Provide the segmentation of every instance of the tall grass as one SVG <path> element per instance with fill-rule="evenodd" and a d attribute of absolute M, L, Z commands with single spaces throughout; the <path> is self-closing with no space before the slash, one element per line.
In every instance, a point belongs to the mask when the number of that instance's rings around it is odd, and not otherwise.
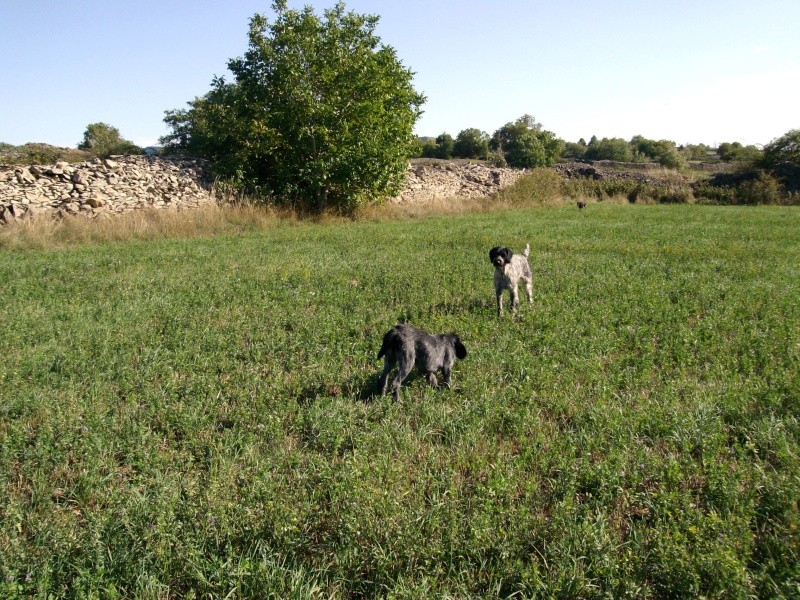
<path fill-rule="evenodd" d="M 788 208 L 617 205 L 598 203 L 579 213 L 573 206 L 519 209 L 390 221 L 268 222 L 268 227 L 222 229 L 216 237 L 176 239 L 159 235 L 1 253 L 0 292 L 4 312 L 0 349 L 0 593 L 3 597 L 298 597 L 576 597 L 583 598 L 796 597 L 800 584 L 798 497 L 800 493 L 800 273 L 800 215 Z M 398 403 L 372 394 L 381 365 L 375 358 L 384 331 L 399 321 L 460 334 L 471 354 L 454 369 L 452 388 L 430 390 L 422 377 L 410 378 Z M 496 318 L 487 250 L 499 242 L 520 249 L 530 241 L 535 299 L 514 318 Z"/>

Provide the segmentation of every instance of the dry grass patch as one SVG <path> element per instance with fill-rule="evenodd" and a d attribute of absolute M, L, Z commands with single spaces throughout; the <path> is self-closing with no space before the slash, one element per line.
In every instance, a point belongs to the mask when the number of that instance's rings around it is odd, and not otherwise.
<path fill-rule="evenodd" d="M 43 249 L 56 249 L 79 245 L 176 238 L 199 238 L 269 229 L 280 222 L 284 222 L 297 218 L 290 212 L 251 203 L 241 203 L 234 205 L 213 205 L 187 210 L 169 210 L 146 209 L 113 216 L 100 216 L 91 220 L 83 216 L 30 220 L 0 228 L 0 250 L 28 248 Z"/>

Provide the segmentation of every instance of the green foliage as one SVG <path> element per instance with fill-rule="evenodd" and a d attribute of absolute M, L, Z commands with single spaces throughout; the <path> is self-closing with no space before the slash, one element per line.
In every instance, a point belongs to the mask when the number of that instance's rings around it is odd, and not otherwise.
<path fill-rule="evenodd" d="M 88 152 L 71 148 L 63 148 L 41 143 L 28 143 L 20 146 L 15 146 L 8 144 L 2 144 L 0 151 L 0 164 L 12 165 L 51 164 L 60 161 L 74 163 L 86 160 L 93 155 Z"/>
<path fill-rule="evenodd" d="M 753 163 L 759 161 L 762 156 L 762 151 L 753 145 L 743 146 L 740 142 L 724 143 L 718 145 L 717 152 L 721 160 L 725 162 L 736 162 Z"/>
<path fill-rule="evenodd" d="M 611 160 L 621 162 L 631 162 L 633 159 L 633 154 L 631 146 L 627 141 L 621 138 L 604 138 L 600 140 L 593 136 L 588 145 L 585 154 L 585 158 L 592 160 Z"/>
<path fill-rule="evenodd" d="M 456 138 L 453 150 L 453 155 L 458 158 L 477 159 L 486 160 L 489 156 L 489 137 L 487 133 L 475 128 L 468 128 L 460 132 Z"/>
<path fill-rule="evenodd" d="M 412 147 L 410 151 L 410 158 L 418 158 L 423 156 L 423 154 L 426 142 L 423 138 L 415 137 L 412 143 Z"/>
<path fill-rule="evenodd" d="M 674 142 L 667 140 L 656 141 L 647 139 L 642 136 L 635 136 L 631 139 L 630 144 L 634 157 L 640 155 L 648 159 L 658 163 L 668 168 L 677 169 L 686 166 L 686 162 L 679 152 Z"/>
<path fill-rule="evenodd" d="M 416 149 L 412 131 L 425 98 L 412 88 L 412 72 L 402 66 L 393 48 L 381 44 L 375 33 L 378 17 L 347 12 L 341 1 L 319 18 L 309 6 L 301 11 L 289 9 L 283 0 L 272 3 L 276 18 L 271 24 L 264 15 L 256 15 L 250 21 L 249 48 L 245 55 L 227 63 L 235 79 L 231 84 L 216 78 L 209 93 L 189 103 L 190 109 L 169 111 L 164 121 L 173 129 L 162 141 L 175 148 L 213 160 L 219 173 L 251 192 L 271 195 L 274 202 L 301 206 L 320 211 L 330 206 L 347 212 L 359 204 L 397 192 L 405 174 L 408 158 Z"/>
<path fill-rule="evenodd" d="M 98 157 L 107 157 L 113 155 L 120 155 L 141 154 L 143 150 L 131 142 L 122 138 L 120 133 L 117 128 L 102 122 L 89 124 L 85 130 L 83 139 L 77 146 L 78 149 L 87 151 Z"/>
<path fill-rule="evenodd" d="M 775 177 L 764 171 L 758 171 L 755 177 L 747 179 L 737 186 L 735 196 L 737 204 L 753 205 L 758 204 L 781 204 L 786 195 L 780 183 Z"/>
<path fill-rule="evenodd" d="M 680 149 L 681 153 L 687 161 L 699 161 L 703 162 L 708 161 L 714 150 L 705 144 L 700 143 L 695 145 L 689 144 Z"/>
<path fill-rule="evenodd" d="M 449 159 L 453 157 L 454 153 L 454 147 L 455 143 L 451 135 L 447 133 L 442 133 L 435 139 L 435 153 L 434 158 L 445 159 Z"/>
<path fill-rule="evenodd" d="M 573 205 L 394 222 L 289 223 L 261 233 L 206 239 L 107 244 L 66 250 L 2 252 L 0 279 L 6 315 L 0 349 L 0 598 L 66 598 L 793 598 L 800 584 L 800 478 L 800 366 L 797 348 L 800 325 L 800 212 L 780 207 L 620 206 L 600 203 L 578 212 Z M 410 377 L 400 402 L 371 396 L 381 365 L 375 358 L 382 334 L 399 320 L 461 335 L 471 354 L 454 371 L 452 388 L 430 390 L 422 377 Z M 530 241 L 535 303 L 502 322 L 496 318 L 487 250 L 500 241 L 517 250 Z M 430 252 L 431 241 L 458 252 Z"/>
<path fill-rule="evenodd" d="M 763 154 L 763 165 L 767 168 L 773 168 L 782 163 L 789 163 L 794 165 L 800 167 L 800 129 L 795 129 L 772 141 L 764 147 Z"/>
<path fill-rule="evenodd" d="M 508 123 L 494 133 L 491 142 L 491 149 L 503 154 L 508 166 L 518 168 L 531 168 L 552 165 L 562 153 L 564 148 L 563 141 L 557 138 L 552 132 L 544 130 L 541 125 L 531 115 L 524 115 L 512 123 Z"/>
<path fill-rule="evenodd" d="M 580 159 L 584 158 L 587 149 L 587 145 L 584 139 L 582 137 L 577 143 L 569 142 L 565 142 L 565 146 L 562 155 L 565 158 L 576 159 Z"/>
<path fill-rule="evenodd" d="M 562 199 L 563 178 L 551 169 L 543 168 L 536 168 L 521 176 L 513 185 L 502 188 L 495 196 L 496 200 L 510 204 L 525 206 L 555 203 Z"/>

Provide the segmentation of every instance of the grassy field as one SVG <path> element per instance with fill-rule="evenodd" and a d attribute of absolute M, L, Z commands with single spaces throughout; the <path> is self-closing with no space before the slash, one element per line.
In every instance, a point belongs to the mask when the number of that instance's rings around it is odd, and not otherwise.
<path fill-rule="evenodd" d="M 262 232 L 189 240 L 172 239 L 81 245 L 60 250 L 14 249 L 0 255 L 0 596 L 95 598 L 551 597 L 560 598 L 791 598 L 800 595 L 800 212 L 793 208 L 593 205 L 580 213 L 572 206 L 400 220 L 281 224 Z M 398 403 L 372 394 L 382 364 L 375 358 L 384 332 L 398 321 L 459 334 L 471 354 L 455 366 L 452 388 L 433 390 L 419 377 L 410 377 Z M 500 243 L 519 250 L 530 241 L 535 298 L 514 318 L 495 315 L 488 249 Z"/>

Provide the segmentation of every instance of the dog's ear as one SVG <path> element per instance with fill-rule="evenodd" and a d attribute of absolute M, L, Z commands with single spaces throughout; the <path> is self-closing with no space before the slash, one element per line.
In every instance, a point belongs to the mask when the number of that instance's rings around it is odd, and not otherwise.
<path fill-rule="evenodd" d="M 494 258 L 500 253 L 501 247 L 498 246 L 493 248 L 489 251 L 489 257 L 491 262 L 494 262 Z"/>
<path fill-rule="evenodd" d="M 453 334 L 454 336 L 454 345 L 457 358 L 463 360 L 467 355 L 467 350 L 457 335 Z"/>
<path fill-rule="evenodd" d="M 510 263 L 513 255 L 513 252 L 508 248 L 503 248 L 502 250 L 502 254 L 506 263 Z"/>

